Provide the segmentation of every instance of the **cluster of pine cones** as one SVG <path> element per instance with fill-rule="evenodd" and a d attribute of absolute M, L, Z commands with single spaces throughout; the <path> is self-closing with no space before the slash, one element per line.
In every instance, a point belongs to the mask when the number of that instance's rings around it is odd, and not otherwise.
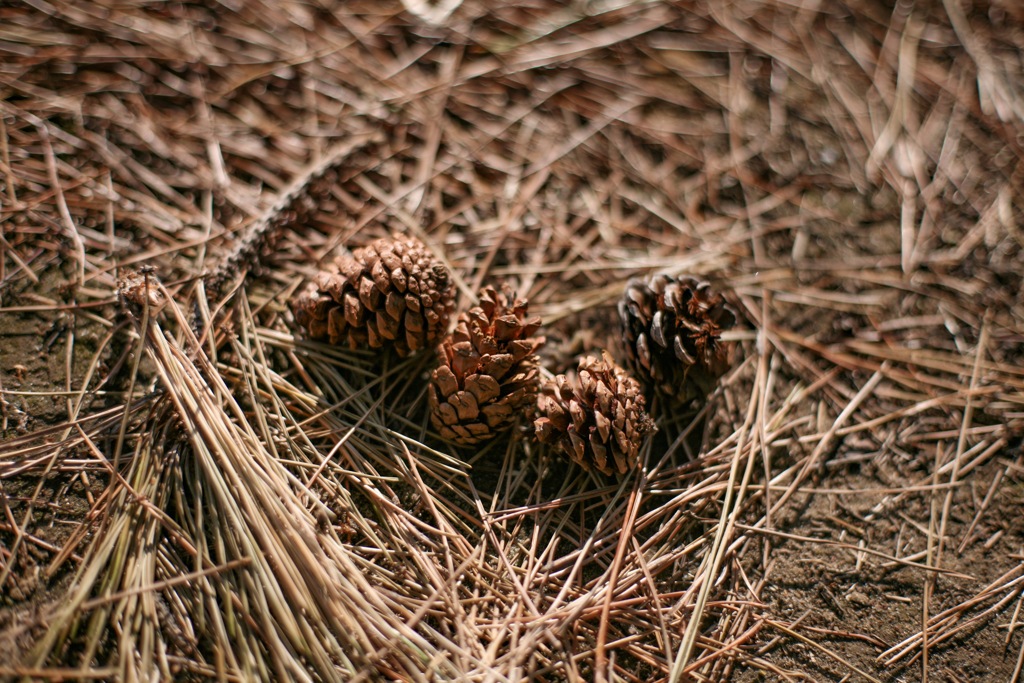
<path fill-rule="evenodd" d="M 446 334 L 454 307 L 454 283 L 448 268 L 419 240 L 406 236 L 378 240 L 336 260 L 331 269 L 322 272 L 291 302 L 296 321 L 310 338 L 357 348 L 392 348 L 402 357 L 432 346 L 438 351 L 428 390 L 431 424 L 441 437 L 462 447 L 477 444 L 511 428 L 521 416 L 533 419 L 537 439 L 560 447 L 579 466 L 606 474 L 625 474 L 637 466 L 639 450 L 645 436 L 655 428 L 646 411 L 645 389 L 670 410 L 684 408 L 706 396 L 729 367 L 729 347 L 720 340 L 720 333 L 736 322 L 722 297 L 697 280 L 660 275 L 630 281 L 619 305 L 628 371 L 617 364 L 608 353 L 584 357 L 575 369 L 542 382 L 537 351 L 544 344 L 539 317 L 529 317 L 527 301 L 515 297 L 509 288 L 484 287 L 477 305 L 459 314 L 453 333 Z"/>

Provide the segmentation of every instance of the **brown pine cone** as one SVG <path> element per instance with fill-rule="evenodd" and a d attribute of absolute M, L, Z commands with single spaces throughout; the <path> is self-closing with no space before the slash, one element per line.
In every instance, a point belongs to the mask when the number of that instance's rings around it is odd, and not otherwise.
<path fill-rule="evenodd" d="M 479 304 L 459 316 L 455 330 L 438 348 L 439 364 L 432 374 L 429 393 L 431 423 L 442 437 L 459 445 L 472 445 L 488 439 L 512 426 L 518 415 L 530 415 L 535 404 L 539 382 L 537 350 L 545 340 L 540 336 L 533 336 L 540 326 L 540 318 L 527 319 L 527 301 L 515 298 L 506 286 L 501 294 L 488 285 L 481 294 Z"/>
<path fill-rule="evenodd" d="M 403 236 L 377 240 L 365 247 L 356 249 L 351 256 L 338 257 L 330 270 L 320 272 L 315 281 L 292 301 L 296 321 L 312 339 L 328 341 L 333 344 L 346 344 L 351 348 L 380 348 L 390 345 L 403 357 L 434 344 L 445 334 L 454 304 L 454 290 L 451 274 L 423 243 L 412 237 Z"/>
<path fill-rule="evenodd" d="M 639 383 L 614 362 L 605 351 L 601 360 L 589 355 L 580 361 L 576 375 L 559 375 L 542 386 L 538 407 L 540 415 L 535 421 L 536 435 L 541 442 L 559 444 L 574 462 L 588 470 L 595 469 L 607 475 L 624 474 L 637 467 L 639 449 L 645 436 L 655 430 L 654 424 L 645 411 L 645 401 Z"/>
<path fill-rule="evenodd" d="M 674 278 L 663 273 L 645 280 L 631 279 L 619 304 L 627 364 L 640 379 L 673 405 L 684 406 L 709 394 L 730 365 L 730 346 L 721 341 L 720 332 L 735 325 L 735 317 L 720 294 L 712 292 L 708 284 L 688 277 Z"/>

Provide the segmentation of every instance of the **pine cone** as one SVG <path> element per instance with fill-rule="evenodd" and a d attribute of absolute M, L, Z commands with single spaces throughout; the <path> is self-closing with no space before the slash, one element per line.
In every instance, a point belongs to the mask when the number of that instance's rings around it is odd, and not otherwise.
<path fill-rule="evenodd" d="M 327 340 L 333 344 L 347 343 L 350 348 L 381 348 L 391 344 L 402 357 L 436 343 L 446 330 L 453 307 L 453 283 L 449 271 L 422 242 L 412 237 L 396 237 L 391 239 L 381 239 L 336 260 L 332 269 L 320 272 L 317 277 L 292 303 L 296 321 L 312 339 Z"/>
<path fill-rule="evenodd" d="M 513 297 L 507 286 L 501 294 L 492 287 L 486 287 L 481 294 L 479 304 L 459 316 L 455 330 L 438 348 L 440 364 L 433 372 L 429 389 L 431 423 L 443 438 L 461 445 L 472 445 L 488 439 L 511 426 L 518 415 L 531 413 L 536 402 L 539 380 L 537 350 L 544 342 L 544 337 L 532 336 L 540 326 L 540 318 L 527 319 L 527 302 Z"/>
<path fill-rule="evenodd" d="M 607 475 L 624 474 L 637 466 L 639 449 L 645 436 L 656 428 L 645 411 L 645 401 L 639 383 L 614 362 L 608 353 L 604 352 L 602 361 L 590 355 L 580 360 L 576 376 L 559 375 L 542 387 L 538 405 L 541 416 L 535 420 L 536 435 L 541 442 L 559 444 L 574 462 L 588 470 L 595 469 Z"/>
<path fill-rule="evenodd" d="M 734 326 L 735 318 L 722 296 L 711 291 L 708 284 L 688 277 L 676 278 L 660 273 L 646 280 L 634 279 L 629 282 L 619 305 L 627 364 L 639 378 L 674 405 L 687 405 L 711 392 L 718 380 L 730 367 L 729 346 L 720 341 L 720 331 Z"/>

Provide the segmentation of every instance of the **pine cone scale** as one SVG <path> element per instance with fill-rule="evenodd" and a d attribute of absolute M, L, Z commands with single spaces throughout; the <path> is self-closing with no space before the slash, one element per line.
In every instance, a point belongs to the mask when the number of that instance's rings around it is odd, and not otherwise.
<path fill-rule="evenodd" d="M 556 431 L 556 428 L 551 419 L 545 417 L 536 419 L 535 424 L 535 429 L 536 435 L 539 441 L 544 442 L 551 441 Z"/>
<path fill-rule="evenodd" d="M 394 251 L 388 251 L 380 255 L 380 268 L 389 274 L 389 279 L 393 279 L 393 275 L 396 271 L 400 273 L 403 272 L 401 257 Z"/>
<path fill-rule="evenodd" d="M 448 366 L 443 365 L 436 370 L 434 376 L 434 382 L 443 397 L 447 397 L 453 395 L 458 389 L 458 381 L 455 375 Z"/>
<path fill-rule="evenodd" d="M 514 357 L 510 354 L 491 354 L 483 357 L 481 361 L 481 368 L 484 373 L 494 377 L 499 380 L 505 376 L 511 368 L 514 362 Z"/>
<path fill-rule="evenodd" d="M 451 405 L 446 402 L 440 405 L 437 411 L 437 415 L 443 425 L 449 426 L 457 424 L 459 420 L 457 412 Z"/>
<path fill-rule="evenodd" d="M 407 305 L 403 320 L 408 334 L 418 335 L 424 331 L 424 319 L 418 310 L 418 302 L 410 302 L 407 297 L 406 303 Z"/>
<path fill-rule="evenodd" d="M 466 390 L 474 395 L 479 404 L 484 404 L 499 397 L 501 392 L 500 385 L 495 377 L 488 375 L 475 375 L 466 379 Z"/>
<path fill-rule="evenodd" d="M 497 341 L 508 342 L 516 338 L 523 327 L 514 315 L 510 315 L 500 317 L 495 320 L 495 331 L 494 335 Z"/>
<path fill-rule="evenodd" d="M 586 427 L 587 415 L 579 401 L 574 400 L 569 402 L 569 411 L 576 433 L 580 432 Z"/>
<path fill-rule="evenodd" d="M 498 430 L 506 423 L 510 421 L 514 418 L 514 411 L 512 406 L 508 403 L 493 403 L 480 410 L 489 429 Z"/>
<path fill-rule="evenodd" d="M 464 391 L 458 391 L 447 398 L 447 403 L 455 409 L 457 416 L 460 421 L 471 421 L 476 419 L 479 415 L 479 406 L 475 398 L 470 392 Z"/>
<path fill-rule="evenodd" d="M 403 295 L 394 290 L 388 292 L 385 299 L 385 305 L 384 309 L 389 317 L 397 321 L 401 321 L 406 308 L 406 303 Z"/>
<path fill-rule="evenodd" d="M 381 293 L 387 293 L 391 288 L 391 283 L 390 272 L 384 265 L 382 261 L 378 260 L 371 266 L 370 274 L 373 283 Z"/>
<path fill-rule="evenodd" d="M 663 348 L 668 346 L 665 336 L 663 323 L 664 315 L 663 311 L 657 311 L 653 317 L 650 330 L 652 339 Z"/>
<path fill-rule="evenodd" d="M 398 292 L 404 294 L 408 288 L 408 281 L 405 272 L 399 267 L 391 271 L 390 282 Z"/>
<path fill-rule="evenodd" d="M 358 282 L 358 298 L 360 302 L 367 310 L 371 311 L 376 310 L 380 301 L 380 291 L 375 285 L 372 280 L 365 278 L 360 278 Z"/>
<path fill-rule="evenodd" d="M 384 311 L 379 311 L 376 315 L 376 326 L 378 331 L 383 338 L 392 341 L 396 340 L 400 327 L 400 321 L 391 317 Z"/>
<path fill-rule="evenodd" d="M 346 292 L 343 297 L 344 317 L 347 324 L 353 327 L 359 327 L 364 322 L 363 318 L 365 310 L 361 304 L 358 296 L 350 292 Z"/>
<path fill-rule="evenodd" d="M 607 442 L 611 433 L 612 423 L 602 411 L 598 410 L 594 413 L 595 423 L 602 442 Z"/>
<path fill-rule="evenodd" d="M 513 362 L 517 363 L 533 352 L 533 348 L 531 344 L 521 341 L 516 340 L 509 342 L 508 347 L 511 352 Z"/>

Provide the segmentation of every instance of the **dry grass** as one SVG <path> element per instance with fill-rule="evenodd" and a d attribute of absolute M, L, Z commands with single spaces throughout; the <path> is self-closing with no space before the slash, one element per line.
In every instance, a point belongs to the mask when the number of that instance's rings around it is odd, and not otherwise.
<path fill-rule="evenodd" d="M 45 379 L 25 379 L 19 355 L 1 355 L 0 566 L 0 601 L 0 675 L 46 679 L 391 680 L 816 680 L 957 680 L 968 652 L 983 651 L 990 680 L 1021 681 L 1024 574 L 1020 435 L 1024 424 L 1023 230 L 1024 26 L 1009 2 L 849 2 L 529 3 L 498 9 L 466 2 L 436 25 L 396 4 L 316 2 L 174 4 L 53 0 L 0 9 L 0 288 L 3 342 L 43 350 Z M 511 281 L 550 326 L 550 363 L 615 341 L 610 311 L 628 277 L 659 269 L 711 278 L 741 311 L 740 360 L 700 416 L 668 420 L 643 452 L 643 470 L 619 482 L 586 475 L 526 438 L 505 438 L 474 452 L 455 452 L 427 433 L 424 357 L 401 361 L 309 343 L 293 334 L 286 301 L 334 253 L 392 231 L 416 233 L 453 267 L 464 305 L 484 282 Z M 828 580 L 804 589 L 813 602 L 838 571 L 854 586 L 901 585 L 908 594 L 875 598 L 875 611 L 909 603 L 910 623 L 826 622 L 809 603 L 796 614 L 778 600 L 792 553 L 821 563 Z M 55 542 L 44 520 L 73 497 L 85 502 Z M 117 304 L 119 273 L 144 266 L 145 282 Z M 832 609 L 850 615 L 849 589 Z M 995 628 L 1002 651 L 982 637 Z"/>

